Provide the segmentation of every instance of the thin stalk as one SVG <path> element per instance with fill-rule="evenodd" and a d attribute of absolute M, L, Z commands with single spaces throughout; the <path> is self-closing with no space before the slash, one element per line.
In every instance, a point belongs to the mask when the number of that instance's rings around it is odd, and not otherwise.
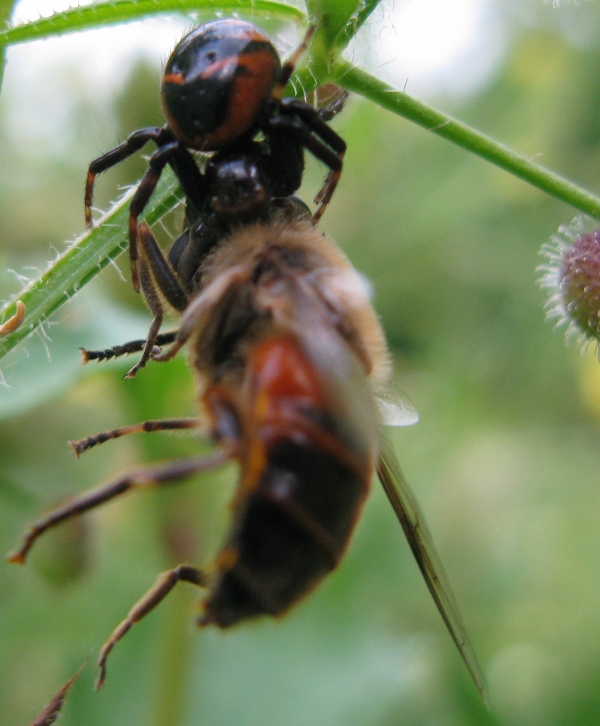
<path fill-rule="evenodd" d="M 591 216 L 600 218 L 600 198 L 554 172 L 534 162 L 526 156 L 493 139 L 444 113 L 390 86 L 344 60 L 335 63 L 331 79 L 348 90 L 358 93 L 384 108 L 415 123 L 496 165 L 556 198 Z"/>
<path fill-rule="evenodd" d="M 161 632 L 159 636 L 156 675 L 151 722 L 152 726 L 178 726 L 184 722 L 192 659 L 194 640 L 203 634 L 200 630 L 191 628 L 192 607 L 190 605 L 190 599 L 194 594 L 188 587 L 175 588 L 169 596 L 169 601 L 164 603 L 164 609 Z"/>

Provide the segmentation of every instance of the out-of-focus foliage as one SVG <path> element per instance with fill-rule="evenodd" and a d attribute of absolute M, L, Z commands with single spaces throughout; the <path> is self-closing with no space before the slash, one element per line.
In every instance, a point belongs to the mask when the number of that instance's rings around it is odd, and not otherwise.
<path fill-rule="evenodd" d="M 196 630 L 192 624 L 198 592 L 183 585 L 114 649 L 104 690 L 93 694 L 91 665 L 72 689 L 62 722 L 66 726 L 250 725 L 385 726 L 426 724 L 593 725 L 600 721 L 600 428 L 600 371 L 597 360 L 568 349 L 542 318 L 543 295 L 536 285 L 539 246 L 574 213 L 566 206 L 439 139 L 356 98 L 334 124 L 350 145 L 342 181 L 322 224 L 373 283 L 375 300 L 394 352 L 399 383 L 421 412 L 419 425 L 392 432 L 405 472 L 426 512 L 489 683 L 491 714 L 483 707 L 429 597 L 383 493 L 375 487 L 344 563 L 313 596 L 282 620 L 245 625 L 228 633 Z M 118 501 L 40 541 L 25 569 L 0 565 L 0 723 L 25 725 L 104 639 L 159 572 L 183 560 L 209 562 L 227 525 L 227 503 L 236 474 L 232 467 L 184 484 Z M 47 328 L 49 340 L 29 341 L 1 370 L 21 402 L 0 426 L 0 552 L 14 547 L 23 528 L 45 508 L 139 462 L 173 457 L 207 448 L 192 438 L 154 434 L 110 442 L 74 462 L 65 441 L 147 418 L 194 414 L 194 389 L 183 359 L 149 367 L 133 381 L 120 380 L 128 363 L 80 368 L 77 345 L 106 346 L 143 334 L 148 316 L 128 284 L 110 267 Z M 564 5 L 498 0 L 496 9 L 512 38 L 502 64 L 487 85 L 468 99 L 435 99 L 439 106 L 594 190 L 600 161 L 598 4 Z M 83 230 L 82 188 L 87 162 L 140 126 L 158 123 L 158 56 L 152 69 L 132 66 L 116 97 L 97 106 L 82 74 L 72 70 L 59 82 L 81 86 L 81 101 L 62 121 L 69 143 L 10 128 L 15 109 L 0 105 L 0 267 L 28 275 L 54 254 L 49 249 Z M 98 205 L 105 206 L 119 183 L 131 183 L 145 168 L 136 158 L 99 181 Z M 318 185 L 322 170 L 311 164 L 302 194 L 308 199 Z M 16 293 L 20 284 L 3 271 L 1 297 Z"/>

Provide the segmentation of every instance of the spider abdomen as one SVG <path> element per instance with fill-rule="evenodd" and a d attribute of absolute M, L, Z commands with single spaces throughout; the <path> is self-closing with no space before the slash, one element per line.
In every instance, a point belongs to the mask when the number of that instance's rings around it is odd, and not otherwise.
<path fill-rule="evenodd" d="M 173 132 L 187 147 L 205 151 L 221 149 L 251 131 L 263 115 L 263 111 L 278 78 L 281 66 L 278 54 L 269 39 L 252 24 L 236 20 L 221 20 L 201 26 L 184 37 L 175 48 L 166 64 L 162 82 L 162 102 L 165 115 Z"/>

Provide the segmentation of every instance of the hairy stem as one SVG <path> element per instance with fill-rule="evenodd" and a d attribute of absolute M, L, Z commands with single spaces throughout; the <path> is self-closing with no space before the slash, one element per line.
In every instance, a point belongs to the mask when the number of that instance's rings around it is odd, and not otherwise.
<path fill-rule="evenodd" d="M 392 87 L 345 61 L 341 60 L 334 65 L 332 79 L 348 90 L 358 93 L 382 107 L 407 119 L 500 167 L 556 198 L 568 203 L 577 209 L 594 217 L 600 217 L 600 198 L 554 172 L 536 163 L 526 156 L 420 101 Z"/>

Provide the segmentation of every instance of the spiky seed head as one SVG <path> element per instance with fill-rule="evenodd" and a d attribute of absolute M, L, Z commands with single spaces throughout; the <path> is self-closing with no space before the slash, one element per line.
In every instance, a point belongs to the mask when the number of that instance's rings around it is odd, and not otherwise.
<path fill-rule="evenodd" d="M 557 235 L 553 236 L 550 243 L 543 246 L 542 252 L 548 263 L 538 268 L 543 274 L 540 280 L 541 286 L 549 291 L 549 298 L 546 307 L 547 318 L 557 320 L 557 325 L 567 325 L 567 337 L 578 339 L 583 342 L 600 340 L 600 223 L 596 220 L 584 217 L 578 217 L 569 225 L 562 225 Z"/>

